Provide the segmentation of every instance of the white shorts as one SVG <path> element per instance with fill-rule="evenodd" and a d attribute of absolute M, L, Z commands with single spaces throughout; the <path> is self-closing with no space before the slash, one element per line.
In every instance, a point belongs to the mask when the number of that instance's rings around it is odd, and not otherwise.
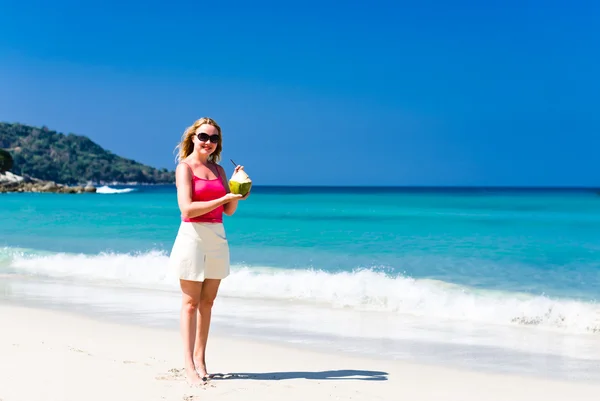
<path fill-rule="evenodd" d="M 223 279 L 229 275 L 230 269 L 229 247 L 224 228 L 223 223 L 209 223 L 181 222 L 169 259 L 169 266 L 178 275 L 179 279 L 194 281 L 203 281 L 207 279 Z"/>

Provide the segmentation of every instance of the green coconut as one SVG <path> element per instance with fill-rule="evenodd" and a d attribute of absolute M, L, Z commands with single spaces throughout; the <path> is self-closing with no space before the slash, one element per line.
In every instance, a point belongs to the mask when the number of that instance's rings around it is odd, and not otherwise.
<path fill-rule="evenodd" d="M 235 173 L 234 173 L 229 181 L 229 185 L 231 193 L 240 194 L 244 196 L 251 190 L 252 182 L 248 175 L 242 170 L 239 170 Z"/>

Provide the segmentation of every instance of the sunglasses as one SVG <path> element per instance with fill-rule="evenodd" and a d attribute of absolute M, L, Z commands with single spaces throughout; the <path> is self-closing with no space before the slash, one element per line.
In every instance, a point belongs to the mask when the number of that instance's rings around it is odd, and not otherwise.
<path fill-rule="evenodd" d="M 220 135 L 216 134 L 212 135 L 209 136 L 208 134 L 204 133 L 198 133 L 200 134 L 196 134 L 196 135 L 200 141 L 205 142 L 209 141 L 209 139 L 211 143 L 218 143 L 220 139 Z"/>

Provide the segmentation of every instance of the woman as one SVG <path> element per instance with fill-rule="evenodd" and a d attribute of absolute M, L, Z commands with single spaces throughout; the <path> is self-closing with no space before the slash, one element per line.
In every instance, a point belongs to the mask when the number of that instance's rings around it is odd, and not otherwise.
<path fill-rule="evenodd" d="M 177 272 L 182 292 L 181 325 L 187 379 L 192 384 L 201 384 L 207 381 L 209 377 L 206 366 L 205 353 L 211 318 L 211 311 L 221 280 L 229 275 L 229 250 L 222 219 L 223 214 L 231 215 L 236 211 L 239 201 L 249 197 L 230 193 L 225 171 L 218 163 L 222 149 L 221 127 L 211 118 L 201 118 L 185 131 L 178 148 L 176 176 L 177 198 L 182 220 L 170 257 L 170 266 Z M 234 170 L 244 169 L 241 165 Z"/>

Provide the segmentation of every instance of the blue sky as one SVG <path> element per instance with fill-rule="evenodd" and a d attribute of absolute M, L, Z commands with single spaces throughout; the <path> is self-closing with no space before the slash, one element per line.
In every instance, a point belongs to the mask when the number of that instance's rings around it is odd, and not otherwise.
<path fill-rule="evenodd" d="M 519 1 L 489 1 L 335 2 L 321 1 L 287 2 L 210 2 L 106 1 L 90 5 L 77 1 L 0 1 L 0 121 L 42 125 L 61 132 L 83 134 L 113 152 L 158 167 L 174 168 L 174 149 L 184 129 L 200 116 L 212 116 L 223 126 L 225 167 L 231 173 L 230 157 L 244 165 L 257 185 L 537 185 L 600 186 L 600 8 L 597 2 Z"/>

